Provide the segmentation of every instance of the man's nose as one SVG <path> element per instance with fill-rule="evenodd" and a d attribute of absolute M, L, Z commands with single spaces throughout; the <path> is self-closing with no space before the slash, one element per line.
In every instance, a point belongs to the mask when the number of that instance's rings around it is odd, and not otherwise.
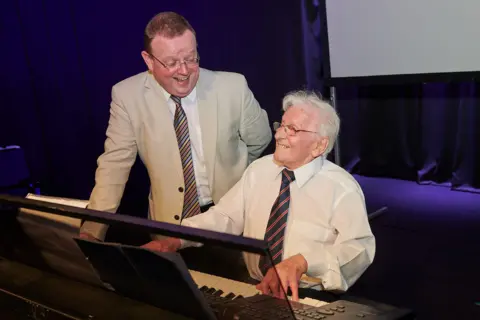
<path fill-rule="evenodd" d="M 180 62 L 180 67 L 179 65 L 178 72 L 179 72 L 183 74 L 187 74 L 188 73 L 188 69 L 186 63 L 184 62 Z"/>
<path fill-rule="evenodd" d="M 280 127 L 276 130 L 275 135 L 275 139 L 277 140 L 286 138 L 286 133 L 284 127 Z"/>

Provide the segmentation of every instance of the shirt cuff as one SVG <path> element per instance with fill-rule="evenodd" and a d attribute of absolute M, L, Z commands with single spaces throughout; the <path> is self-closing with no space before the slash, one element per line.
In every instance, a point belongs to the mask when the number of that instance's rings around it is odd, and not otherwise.
<path fill-rule="evenodd" d="M 326 250 L 318 250 L 313 251 L 303 252 L 301 253 L 307 262 L 308 264 L 308 268 L 306 274 L 308 277 L 312 277 L 321 279 L 323 288 L 325 290 L 343 290 L 343 284 L 342 277 L 338 269 L 338 265 L 328 261 L 335 261 L 336 258 L 332 260 L 331 254 Z"/>
<path fill-rule="evenodd" d="M 203 244 L 198 242 L 191 241 L 183 239 L 179 239 L 181 244 L 179 249 L 182 249 L 190 247 L 199 247 L 203 246 Z M 195 224 L 186 220 L 182 222 L 182 226 L 184 226 L 194 228 L 198 228 Z"/>
<path fill-rule="evenodd" d="M 301 253 L 307 262 L 308 266 L 307 271 L 307 275 L 313 277 L 319 277 L 324 274 L 328 271 L 328 264 L 325 262 L 329 260 L 324 258 L 326 254 L 329 254 L 325 251 L 321 251 L 315 250 L 317 251 L 309 251 Z"/>

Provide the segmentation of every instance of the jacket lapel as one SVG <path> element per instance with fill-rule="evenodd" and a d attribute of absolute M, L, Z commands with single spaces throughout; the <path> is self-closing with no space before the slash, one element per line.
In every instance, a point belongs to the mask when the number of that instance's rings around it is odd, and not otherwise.
<path fill-rule="evenodd" d="M 214 167 L 216 155 L 217 133 L 217 95 L 212 89 L 211 81 L 204 76 L 206 76 L 201 69 L 199 79 L 197 85 L 197 98 L 200 123 L 202 138 L 203 150 L 210 187 L 214 186 Z"/>
<path fill-rule="evenodd" d="M 165 97 L 158 84 L 151 74 L 147 74 L 145 82 L 145 99 L 147 106 L 149 116 L 145 118 L 148 128 L 153 134 L 153 136 L 148 138 L 155 141 L 154 144 L 158 144 L 157 150 L 153 150 L 152 152 L 156 152 L 158 157 L 165 157 L 169 158 L 169 163 L 175 167 L 174 172 L 183 172 L 178 146 L 173 123 Z M 158 165 L 158 163 L 152 163 L 153 166 Z"/>

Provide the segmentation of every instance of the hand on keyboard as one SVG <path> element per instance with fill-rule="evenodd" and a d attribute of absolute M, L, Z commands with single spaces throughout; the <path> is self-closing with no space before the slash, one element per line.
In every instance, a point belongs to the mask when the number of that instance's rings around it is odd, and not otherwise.
<path fill-rule="evenodd" d="M 92 235 L 88 233 L 82 232 L 79 234 L 79 238 L 88 240 L 93 241 L 100 241 L 100 240 L 96 238 Z"/>
<path fill-rule="evenodd" d="M 180 239 L 174 238 L 165 238 L 167 239 L 158 240 L 154 240 L 140 247 L 144 248 L 149 249 L 153 251 L 164 252 L 173 252 L 177 251 L 180 247 L 181 243 Z"/>
<path fill-rule="evenodd" d="M 287 259 L 279 263 L 275 267 L 277 272 L 271 267 L 261 282 L 255 287 L 264 294 L 270 294 L 278 298 L 285 298 L 284 293 L 290 288 L 292 295 L 292 301 L 298 301 L 298 285 L 301 277 L 307 270 L 308 266 L 304 257 L 300 253 Z M 281 284 L 285 291 L 280 288 Z"/>

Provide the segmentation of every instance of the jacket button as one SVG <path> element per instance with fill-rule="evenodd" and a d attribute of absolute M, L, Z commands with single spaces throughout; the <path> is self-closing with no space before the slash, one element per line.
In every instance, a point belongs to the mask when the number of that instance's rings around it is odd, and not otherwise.
<path fill-rule="evenodd" d="M 179 220 L 180 219 L 179 215 L 175 215 L 174 218 L 175 220 Z"/>
<path fill-rule="evenodd" d="M 179 192 L 183 192 L 184 188 L 183 190 L 183 187 L 179 187 L 178 190 Z"/>

